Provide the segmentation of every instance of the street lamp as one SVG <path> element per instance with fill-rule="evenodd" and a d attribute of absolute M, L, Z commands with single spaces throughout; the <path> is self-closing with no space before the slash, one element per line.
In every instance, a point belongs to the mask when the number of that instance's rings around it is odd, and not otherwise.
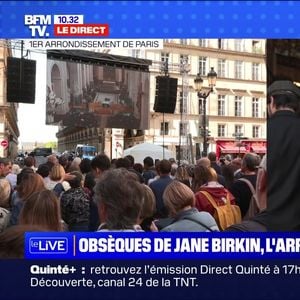
<path fill-rule="evenodd" d="M 197 92 L 199 104 L 199 115 L 201 114 L 201 110 L 203 116 L 202 120 L 203 150 L 203 157 L 207 156 L 207 138 L 206 117 L 206 100 L 209 95 L 213 90 L 213 87 L 216 85 L 217 73 L 215 72 L 213 67 L 212 66 L 210 71 L 207 75 L 208 83 L 210 90 L 207 92 L 201 92 L 203 83 L 203 80 L 198 72 L 197 76 L 194 80 L 195 90 Z M 203 103 L 203 108 L 202 106 Z"/>

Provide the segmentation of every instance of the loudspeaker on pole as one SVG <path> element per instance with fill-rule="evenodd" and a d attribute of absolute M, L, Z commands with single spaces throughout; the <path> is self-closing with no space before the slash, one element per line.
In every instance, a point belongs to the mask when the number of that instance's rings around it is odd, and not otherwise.
<path fill-rule="evenodd" d="M 178 82 L 177 78 L 171 78 L 168 76 L 157 76 L 156 79 L 156 90 L 155 101 L 153 109 L 155 112 L 166 113 L 174 113 L 176 107 L 177 91 L 177 82 Z"/>
<path fill-rule="evenodd" d="M 22 58 L 7 57 L 7 102 L 13 102 L 35 104 L 35 91 L 36 69 L 36 60 L 30 60 Z"/>

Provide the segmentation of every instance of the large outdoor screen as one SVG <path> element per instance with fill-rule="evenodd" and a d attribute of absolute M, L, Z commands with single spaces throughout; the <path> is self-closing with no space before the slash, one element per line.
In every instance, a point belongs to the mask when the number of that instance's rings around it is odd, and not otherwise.
<path fill-rule="evenodd" d="M 147 129 L 149 122 L 149 73 L 143 70 L 137 70 L 124 67 L 105 65 L 83 63 L 75 61 L 48 58 L 47 69 L 47 95 L 46 118 L 46 124 L 66 126 L 111 128 L 140 129 Z"/>

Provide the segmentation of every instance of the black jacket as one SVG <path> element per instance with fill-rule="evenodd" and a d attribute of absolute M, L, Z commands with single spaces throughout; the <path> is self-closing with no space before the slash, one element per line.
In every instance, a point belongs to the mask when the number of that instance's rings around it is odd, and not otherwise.
<path fill-rule="evenodd" d="M 278 111 L 268 120 L 267 127 L 268 148 L 267 161 L 267 170 L 268 174 L 267 183 L 268 190 L 267 199 L 267 208 L 266 213 L 255 218 L 266 226 L 269 231 L 300 231 L 300 118 L 290 111 Z"/>

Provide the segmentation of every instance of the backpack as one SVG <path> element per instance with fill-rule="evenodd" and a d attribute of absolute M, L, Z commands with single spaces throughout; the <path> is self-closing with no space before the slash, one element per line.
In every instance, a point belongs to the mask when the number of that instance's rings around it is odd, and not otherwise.
<path fill-rule="evenodd" d="M 257 197 L 256 192 L 253 186 L 249 180 L 244 178 L 240 178 L 239 181 L 245 182 L 248 186 L 252 194 L 249 204 L 249 207 L 247 212 L 243 218 L 243 220 L 248 220 L 250 219 L 259 213 L 260 209 L 259 210 L 259 205 Z"/>
<path fill-rule="evenodd" d="M 239 206 L 230 204 L 230 200 L 229 193 L 227 193 L 226 202 L 224 205 L 218 206 L 215 200 L 208 192 L 204 191 L 199 191 L 204 195 L 205 195 L 207 199 L 215 209 L 215 212 L 213 216 L 215 219 L 220 229 L 220 230 L 224 230 L 228 227 L 234 224 L 240 223 L 242 219 L 241 216 L 241 212 Z"/>

